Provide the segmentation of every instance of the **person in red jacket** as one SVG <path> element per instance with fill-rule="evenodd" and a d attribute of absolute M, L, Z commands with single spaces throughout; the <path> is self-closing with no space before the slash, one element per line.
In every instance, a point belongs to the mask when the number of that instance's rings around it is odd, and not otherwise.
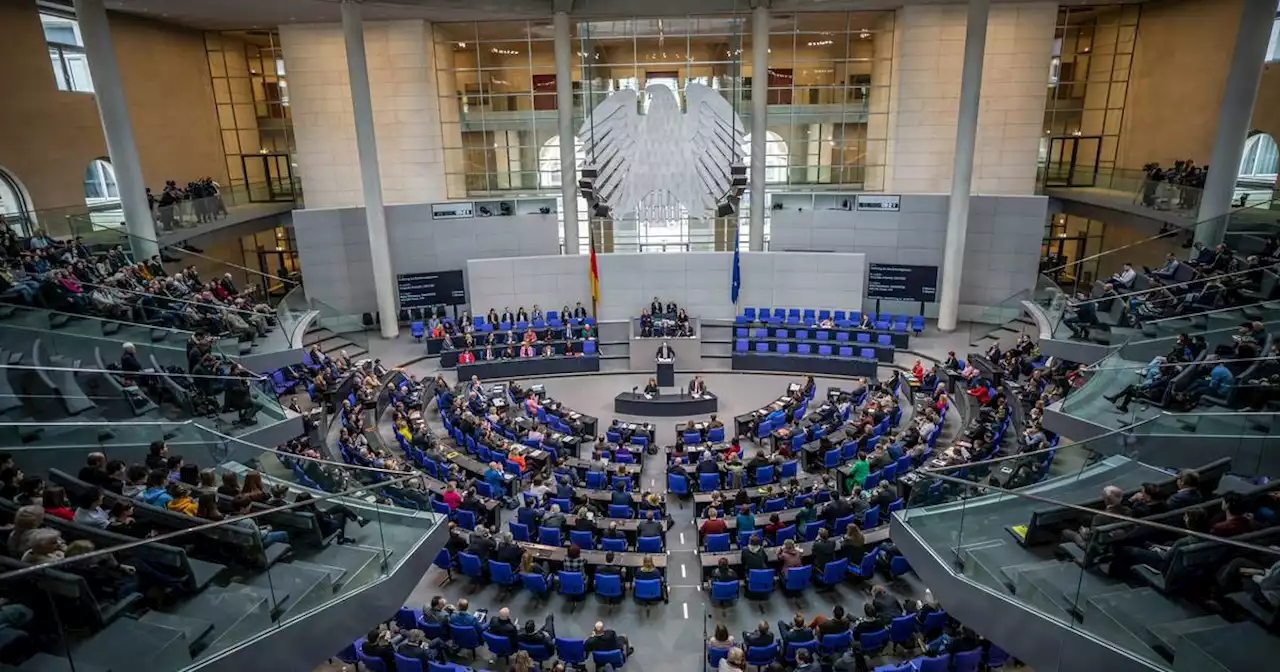
<path fill-rule="evenodd" d="M 440 499 L 449 507 L 450 511 L 456 510 L 462 502 L 462 495 L 457 491 L 456 482 L 450 481 L 446 486 L 445 490 Z"/>
<path fill-rule="evenodd" d="M 729 530 L 724 520 L 720 519 L 718 511 L 714 508 L 709 508 L 707 512 L 708 518 L 699 528 L 704 540 L 708 535 L 725 533 Z"/>
<path fill-rule="evenodd" d="M 469 364 L 474 363 L 475 359 L 474 353 L 470 350 L 463 350 L 458 357 L 458 364 Z"/>

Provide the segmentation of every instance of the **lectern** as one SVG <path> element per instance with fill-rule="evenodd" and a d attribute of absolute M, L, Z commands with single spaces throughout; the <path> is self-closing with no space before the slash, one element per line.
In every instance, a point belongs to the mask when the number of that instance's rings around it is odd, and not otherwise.
<path fill-rule="evenodd" d="M 674 387 L 674 358 L 665 358 L 659 357 L 655 359 L 657 368 L 656 380 L 659 387 Z"/>

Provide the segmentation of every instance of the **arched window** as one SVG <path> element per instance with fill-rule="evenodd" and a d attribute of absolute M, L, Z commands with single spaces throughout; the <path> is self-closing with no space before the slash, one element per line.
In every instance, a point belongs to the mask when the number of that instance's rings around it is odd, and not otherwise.
<path fill-rule="evenodd" d="M 538 186 L 545 189 L 559 188 L 562 184 L 560 153 L 560 136 L 552 136 L 539 150 L 538 165 Z M 585 159 L 584 143 L 575 136 L 575 156 L 576 170 L 580 171 L 584 165 Z"/>
<path fill-rule="evenodd" d="M 0 217 L 6 225 L 16 232 L 22 235 L 28 235 L 33 232 L 36 225 L 34 221 L 35 214 L 31 204 L 29 195 L 24 185 L 12 174 L 0 166 Z"/>
<path fill-rule="evenodd" d="M 107 159 L 94 159 L 86 169 L 84 180 L 84 192 L 87 205 L 93 206 L 118 203 L 120 199 L 114 169 Z"/>
<path fill-rule="evenodd" d="M 778 134 L 772 131 L 766 131 L 765 179 L 766 183 L 786 183 L 789 151 L 786 141 Z M 749 166 L 751 162 L 751 135 L 747 134 L 744 138 L 743 152 L 745 163 Z"/>
<path fill-rule="evenodd" d="M 1274 139 L 1267 133 L 1257 133 L 1247 138 L 1240 166 L 1239 177 L 1244 178 L 1258 178 L 1273 181 L 1277 178 L 1277 165 L 1280 152 Z"/>

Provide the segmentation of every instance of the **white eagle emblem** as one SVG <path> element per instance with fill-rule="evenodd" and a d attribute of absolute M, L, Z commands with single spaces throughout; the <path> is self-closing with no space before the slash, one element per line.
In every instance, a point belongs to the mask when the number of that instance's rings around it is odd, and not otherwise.
<path fill-rule="evenodd" d="M 584 140 L 586 165 L 595 169 L 594 190 L 598 201 L 609 206 L 615 217 L 637 211 L 643 199 L 653 194 L 666 194 L 680 202 L 693 217 L 715 209 L 718 203 L 730 192 L 733 185 L 732 166 L 742 162 L 744 129 L 731 104 L 716 91 L 702 84 L 690 83 L 685 90 L 688 111 L 682 114 L 677 96 L 664 84 L 650 84 L 644 89 L 651 98 L 647 112 L 640 115 L 638 91 L 627 89 L 616 91 L 593 110 L 578 135 Z"/>

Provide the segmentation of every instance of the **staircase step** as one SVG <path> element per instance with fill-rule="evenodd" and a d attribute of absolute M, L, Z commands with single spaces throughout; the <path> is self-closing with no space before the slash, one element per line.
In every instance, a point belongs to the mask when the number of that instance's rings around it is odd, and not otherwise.
<path fill-rule="evenodd" d="M 58 656 L 45 653 L 38 653 L 17 667 L 0 664 L 0 672 L 112 672 L 111 668 L 95 665 L 87 661 L 76 660 L 73 668 L 72 663 L 67 656 Z"/>
<path fill-rule="evenodd" d="M 79 670 L 81 662 L 117 670 L 136 670 L 151 669 L 158 670 L 181 669 L 192 663 L 186 636 L 181 630 L 127 618 L 119 618 L 72 650 L 71 657 Z"/>
<path fill-rule="evenodd" d="M 310 608 L 332 597 L 332 583 L 327 572 L 306 567 L 290 562 L 274 564 L 269 570 L 258 574 L 246 582 L 247 585 L 271 591 L 277 616 L 291 610 L 296 612 Z"/>
<path fill-rule="evenodd" d="M 214 625 L 211 621 L 152 610 L 148 612 L 138 619 L 141 623 L 147 623 L 177 630 L 183 633 L 190 649 L 195 651 L 202 647 L 201 640 L 212 632 Z"/>
<path fill-rule="evenodd" d="M 1019 590 L 1020 595 L 1024 585 L 1032 585 L 1055 604 L 1066 611 L 1078 614 L 1084 609 L 1086 600 L 1090 597 L 1124 589 L 1126 584 L 1086 571 L 1073 563 L 1060 563 L 1055 567 L 1044 567 L 1023 572 L 1020 577 Z"/>
<path fill-rule="evenodd" d="M 339 568 L 344 572 L 343 576 L 335 580 L 338 590 L 349 585 L 356 587 L 367 583 L 369 572 L 376 575 L 380 570 L 379 555 L 377 551 L 346 545 L 331 544 L 331 545 L 308 557 L 308 562 Z"/>
<path fill-rule="evenodd" d="M 270 598 L 262 591 L 238 584 L 232 584 L 228 587 L 211 587 L 167 612 L 182 617 L 197 620 L 209 620 L 213 625 L 213 631 L 204 639 L 208 642 L 198 656 L 207 657 L 237 644 L 254 634 L 271 627 Z"/>
<path fill-rule="evenodd" d="M 1174 668 L 1177 672 L 1196 672 L 1207 669 L 1221 670 L 1225 672 L 1242 672 L 1267 668 L 1266 660 L 1280 660 L 1280 639 L 1252 622 L 1239 622 L 1216 628 L 1196 631 L 1184 635 L 1178 649 L 1179 655 Z M 1199 664 L 1183 666 L 1180 662 L 1185 658 Z M 1191 648 L 1200 650 L 1188 656 Z"/>
<path fill-rule="evenodd" d="M 1196 616 L 1194 612 L 1179 605 L 1150 588 L 1140 588 L 1133 590 L 1125 590 L 1093 596 L 1088 599 L 1084 608 L 1083 621 L 1084 629 L 1098 635 L 1148 659 L 1160 659 L 1154 649 L 1161 641 L 1151 632 L 1150 627 L 1169 622 L 1185 621 Z"/>
<path fill-rule="evenodd" d="M 202 590 L 210 584 L 226 569 L 225 565 L 205 561 L 188 557 L 188 563 L 191 568 L 194 582 L 197 590 Z"/>
<path fill-rule="evenodd" d="M 1230 625 L 1227 621 L 1216 615 L 1209 615 L 1177 621 L 1163 623 L 1155 625 L 1150 628 L 1152 635 L 1158 640 L 1157 650 L 1162 651 L 1167 657 L 1172 658 L 1176 657 L 1177 646 L 1184 635 L 1205 630 L 1213 629 Z"/>
<path fill-rule="evenodd" d="M 335 593 L 343 582 L 344 578 L 347 573 L 346 569 L 341 567 L 317 562 L 315 558 L 307 560 L 296 559 L 290 562 L 290 565 L 297 567 L 303 567 L 310 570 L 322 573 L 328 577 L 329 583 L 333 588 Z"/>

